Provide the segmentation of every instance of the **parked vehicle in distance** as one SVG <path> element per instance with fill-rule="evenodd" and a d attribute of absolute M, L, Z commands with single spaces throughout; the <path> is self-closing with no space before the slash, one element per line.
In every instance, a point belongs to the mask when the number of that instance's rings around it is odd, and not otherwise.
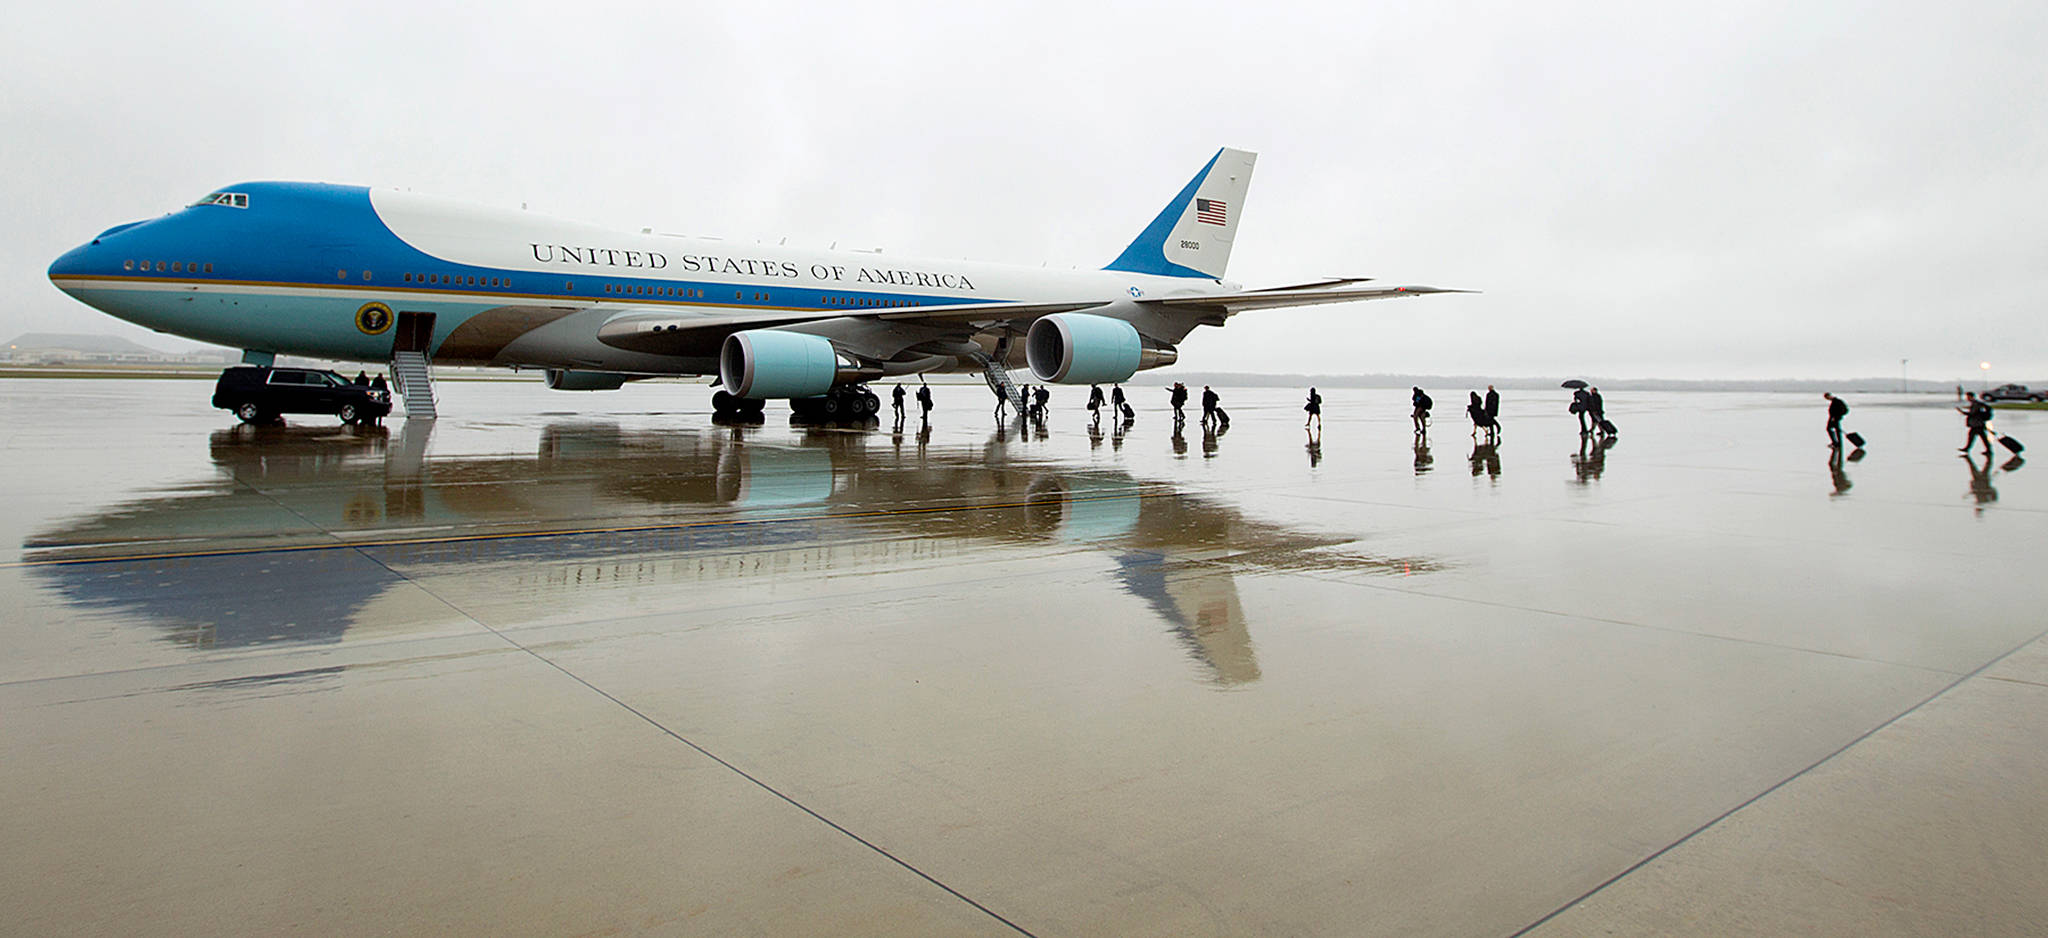
<path fill-rule="evenodd" d="M 2035 402 L 2048 401 L 2048 391 L 2033 391 L 2024 385 L 2014 384 L 2007 384 L 1981 394 L 1982 399 L 1994 401 L 2028 401 Z"/>
<path fill-rule="evenodd" d="M 229 367 L 220 375 L 212 400 L 213 406 L 232 411 L 245 423 L 270 423 L 283 414 L 327 414 L 337 416 L 345 424 L 372 423 L 391 412 L 391 400 L 387 391 L 356 384 L 329 370 L 252 366 Z"/>

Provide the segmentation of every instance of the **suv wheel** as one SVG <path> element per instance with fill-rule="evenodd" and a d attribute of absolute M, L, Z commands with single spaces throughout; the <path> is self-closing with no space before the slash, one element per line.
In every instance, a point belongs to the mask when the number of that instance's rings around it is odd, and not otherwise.
<path fill-rule="evenodd" d="M 243 422 L 253 424 L 263 422 L 264 414 L 260 407 L 253 401 L 244 401 L 236 406 L 234 410 L 235 415 Z"/>
<path fill-rule="evenodd" d="M 338 410 L 337 415 L 343 424 L 355 424 L 360 418 L 360 414 L 356 405 L 352 403 L 344 403 Z"/>

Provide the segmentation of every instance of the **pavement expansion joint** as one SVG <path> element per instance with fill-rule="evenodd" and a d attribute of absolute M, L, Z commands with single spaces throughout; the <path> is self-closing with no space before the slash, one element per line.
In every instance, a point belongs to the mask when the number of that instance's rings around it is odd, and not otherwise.
<path fill-rule="evenodd" d="M 1625 869 L 1513 933 L 1509 938 L 1518 938 L 1541 926 L 1722 822 L 1854 748 L 1866 740 L 1961 686 L 2027 646 L 2048 636 L 2048 630 L 2042 630 L 1952 681 L 1806 766 L 1765 788 L 1632 864 Z"/>

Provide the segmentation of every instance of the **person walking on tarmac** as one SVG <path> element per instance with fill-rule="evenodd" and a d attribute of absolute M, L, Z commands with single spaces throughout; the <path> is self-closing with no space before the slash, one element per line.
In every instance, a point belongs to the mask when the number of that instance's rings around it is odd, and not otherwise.
<path fill-rule="evenodd" d="M 1203 416 L 1201 422 L 1205 428 L 1211 426 L 1216 419 L 1216 413 L 1220 398 L 1210 386 L 1205 385 L 1201 400 Z"/>
<path fill-rule="evenodd" d="M 892 393 L 892 403 L 895 419 L 900 424 L 904 417 L 906 393 L 899 381 L 894 387 Z"/>
<path fill-rule="evenodd" d="M 1982 440 L 1987 460 L 1993 455 L 1988 429 L 1994 413 L 1992 407 L 1974 392 L 1966 392 L 1967 407 L 1956 409 L 1965 416 L 1968 433 L 1965 445 L 1960 451 L 1968 453 L 1976 441 Z"/>
<path fill-rule="evenodd" d="M 1840 450 L 1843 445 L 1842 421 L 1849 409 L 1845 402 L 1830 392 L 1824 392 L 1823 397 L 1829 401 L 1826 427 L 1830 448 Z"/>
<path fill-rule="evenodd" d="M 1426 436 L 1429 421 L 1430 411 L 1433 406 L 1433 400 L 1417 385 L 1412 388 L 1411 402 L 1412 406 L 1412 418 L 1415 435 L 1419 437 Z"/>
<path fill-rule="evenodd" d="M 1047 416 L 1050 393 L 1046 387 L 1041 384 L 1035 390 L 1035 417 L 1041 421 Z"/>
<path fill-rule="evenodd" d="M 1176 381 L 1169 390 L 1169 399 L 1176 424 L 1184 423 L 1184 408 L 1188 399 L 1188 391 L 1183 383 Z"/>
<path fill-rule="evenodd" d="M 1604 400 L 1597 387 L 1588 388 L 1587 408 L 1592 420 L 1593 426 L 1602 437 L 1612 435 L 1608 429 L 1609 425 L 1604 415 Z"/>
<path fill-rule="evenodd" d="M 1570 412 L 1577 416 L 1580 426 L 1581 437 L 1591 435 L 1594 425 L 1590 423 L 1590 394 L 1586 388 L 1581 387 L 1574 390 L 1572 402 L 1569 408 Z"/>
<path fill-rule="evenodd" d="M 928 385 L 921 382 L 920 387 L 916 394 L 916 399 L 921 409 L 921 420 L 928 424 L 929 416 L 933 406 L 932 396 Z"/>
<path fill-rule="evenodd" d="M 1110 402 L 1114 413 L 1119 414 L 1123 412 L 1126 401 L 1125 396 L 1120 385 L 1113 385 L 1110 398 Z"/>
<path fill-rule="evenodd" d="M 1487 433 L 1490 439 L 1498 439 L 1499 429 L 1498 417 L 1500 401 L 1500 397 L 1493 385 L 1489 385 L 1483 401 L 1483 411 Z"/>
<path fill-rule="evenodd" d="M 1101 409 L 1104 405 L 1106 399 L 1098 384 L 1091 386 L 1090 394 L 1086 406 L 1097 420 L 1099 418 Z"/>
<path fill-rule="evenodd" d="M 1304 425 L 1306 429 L 1313 426 L 1316 431 L 1321 431 L 1321 408 L 1322 400 L 1315 387 L 1309 389 L 1305 407 L 1308 417 Z"/>

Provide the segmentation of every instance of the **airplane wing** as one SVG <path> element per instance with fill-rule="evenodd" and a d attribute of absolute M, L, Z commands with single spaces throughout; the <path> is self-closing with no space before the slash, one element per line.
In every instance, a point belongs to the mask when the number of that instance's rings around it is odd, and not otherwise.
<path fill-rule="evenodd" d="M 1056 303 L 980 303 L 923 307 L 817 311 L 765 310 L 738 313 L 711 307 L 628 308 L 610 317 L 598 328 L 598 340 L 611 347 L 655 354 L 703 354 L 707 348 L 714 351 L 727 335 L 741 330 L 779 327 L 834 320 L 870 321 L 895 325 L 936 327 L 947 332 L 971 334 L 994 323 L 1025 324 L 1047 315 L 1104 306 L 1106 300 Z"/>
<path fill-rule="evenodd" d="M 1314 286 L 1259 290 L 1217 295 L 1160 298 L 1140 300 L 1139 304 L 1183 312 L 1220 312 L 1225 316 L 1249 310 L 1351 302 L 1441 293 L 1471 293 L 1475 291 L 1418 286 L 1359 287 L 1345 286 Z M 1356 283 L 1360 280 L 1333 281 L 1338 284 Z"/>

